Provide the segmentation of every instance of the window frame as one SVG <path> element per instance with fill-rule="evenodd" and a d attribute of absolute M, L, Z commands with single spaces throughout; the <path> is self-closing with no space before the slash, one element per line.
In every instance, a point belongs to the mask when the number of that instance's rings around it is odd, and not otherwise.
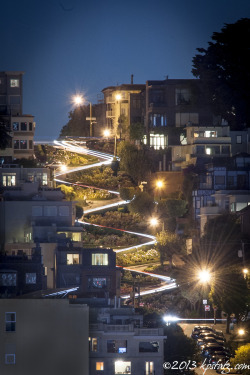
<path fill-rule="evenodd" d="M 16 332 L 16 312 L 5 312 L 5 332 Z M 14 314 L 15 319 L 14 320 L 10 319 L 12 320 L 7 320 L 7 314 Z M 7 329 L 7 328 L 9 324 L 11 329 Z"/>
<path fill-rule="evenodd" d="M 6 353 L 5 356 L 5 364 L 8 365 L 12 365 L 16 364 L 16 358 L 15 353 Z M 7 358 L 11 356 L 14 360 L 10 362 L 9 362 Z"/>

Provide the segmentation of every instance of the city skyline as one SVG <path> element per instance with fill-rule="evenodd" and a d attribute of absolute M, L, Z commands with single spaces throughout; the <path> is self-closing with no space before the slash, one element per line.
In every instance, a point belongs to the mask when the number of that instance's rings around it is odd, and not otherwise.
<path fill-rule="evenodd" d="M 141 1 L 121 3 L 109 0 L 104 3 L 100 0 L 84 3 L 79 0 L 48 1 L 35 3 L 28 0 L 21 3 L 16 0 L 12 0 L 2 6 L 3 21 L 0 27 L 5 46 L 0 66 L 0 71 L 24 71 L 23 95 L 24 99 L 23 112 L 34 115 L 37 124 L 35 137 L 46 136 L 58 137 L 61 129 L 68 121 L 68 113 L 72 109 L 71 96 L 79 92 L 83 93 L 87 101 L 97 103 L 97 96 L 104 87 L 130 82 L 131 73 L 134 75 L 134 83 L 143 84 L 148 80 L 162 80 L 166 78 L 194 78 L 191 73 L 192 61 L 199 47 L 207 48 L 213 32 L 220 32 L 226 23 L 233 23 L 242 18 L 250 18 L 250 4 L 243 1 L 213 1 L 206 4 L 193 0 L 188 5 L 182 0 L 174 2 L 159 0 L 155 2 Z"/>

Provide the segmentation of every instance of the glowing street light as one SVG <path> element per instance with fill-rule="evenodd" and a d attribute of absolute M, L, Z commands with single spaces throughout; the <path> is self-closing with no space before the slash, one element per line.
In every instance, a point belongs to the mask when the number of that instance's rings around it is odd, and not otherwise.
<path fill-rule="evenodd" d="M 201 270 L 200 272 L 199 270 L 198 277 L 201 283 L 202 282 L 204 284 L 208 283 L 211 279 L 211 275 L 210 271 L 206 270 Z"/>
<path fill-rule="evenodd" d="M 61 171 L 65 172 L 67 170 L 67 166 L 65 165 L 61 165 L 60 167 Z"/>
<path fill-rule="evenodd" d="M 248 275 L 248 271 L 249 272 L 247 268 L 244 268 L 243 270 L 244 278 L 246 279 Z"/>
<path fill-rule="evenodd" d="M 242 336 L 245 334 L 245 330 L 243 329 L 239 329 L 238 332 L 239 335 Z"/>
<path fill-rule="evenodd" d="M 78 106 L 82 105 L 84 101 L 83 96 L 79 95 L 75 95 L 74 97 L 73 95 L 72 102 L 77 106 Z"/>
<path fill-rule="evenodd" d="M 162 180 L 157 180 L 156 183 L 156 187 L 160 189 L 164 186 L 162 185 L 164 185 Z"/>
<path fill-rule="evenodd" d="M 110 137 L 111 133 L 109 129 L 106 129 L 106 131 L 105 129 L 103 133 L 104 137 Z"/>
<path fill-rule="evenodd" d="M 156 218 L 151 218 L 150 220 L 150 224 L 155 227 L 156 226 L 159 224 L 159 220 Z"/>
<path fill-rule="evenodd" d="M 77 94 L 72 97 L 72 101 L 77 107 L 81 106 L 84 102 L 88 102 L 90 106 L 90 116 L 85 118 L 88 121 L 90 121 L 90 137 L 94 136 L 93 135 L 92 127 L 93 123 L 96 119 L 96 118 L 92 116 L 92 103 L 89 101 L 85 100 L 83 96 L 81 94 Z"/>

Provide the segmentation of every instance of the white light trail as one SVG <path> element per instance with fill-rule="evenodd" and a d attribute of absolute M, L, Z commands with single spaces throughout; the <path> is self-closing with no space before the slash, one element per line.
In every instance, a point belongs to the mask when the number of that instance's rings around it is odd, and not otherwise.
<path fill-rule="evenodd" d="M 98 151 L 90 150 L 85 147 L 73 145 L 68 141 L 54 141 L 55 145 L 65 148 L 73 152 L 91 155 L 104 160 L 100 162 L 86 165 L 80 167 L 69 169 L 66 174 L 101 166 L 111 164 L 114 158 L 113 155 L 103 153 Z M 127 270 L 157 278 L 163 281 L 165 284 L 159 287 L 143 291 L 140 294 L 140 296 L 157 293 L 164 291 L 173 289 L 178 287 L 175 281 L 167 276 L 159 275 L 142 271 L 135 270 L 123 267 Z M 156 238 L 152 235 L 129 231 L 90 223 L 82 221 L 77 222 L 86 225 L 90 225 L 98 227 L 122 231 L 126 233 L 143 237 L 149 238 L 151 241 L 141 244 L 135 246 L 131 246 L 126 248 L 114 250 L 117 252 L 123 252 L 128 250 L 135 249 L 148 245 L 154 245 L 156 242 Z M 85 211 L 85 215 L 86 214 L 103 210 L 109 208 L 129 203 L 128 201 L 120 201 L 114 203 L 90 209 Z M 79 288 L 73 288 L 66 291 L 51 294 L 47 296 L 60 295 L 66 296 L 69 292 L 77 290 Z M 55 179 L 55 181 L 65 184 L 77 185 L 80 186 L 80 184 L 74 183 L 70 183 L 59 179 Z M 56 176 L 64 175 L 65 172 L 57 172 Z M 130 295 L 126 295 L 121 297 L 121 298 L 125 299 L 130 298 Z M 119 192 L 114 192 L 107 190 L 111 193 L 119 195 Z M 134 297 L 138 297 L 137 293 Z"/>

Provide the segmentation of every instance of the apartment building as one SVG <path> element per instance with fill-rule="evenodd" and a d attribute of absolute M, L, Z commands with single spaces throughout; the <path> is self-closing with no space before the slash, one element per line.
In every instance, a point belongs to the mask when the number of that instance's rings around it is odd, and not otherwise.
<path fill-rule="evenodd" d="M 164 353 L 164 340 L 168 338 L 164 335 L 163 328 L 143 328 L 143 317 L 135 313 L 133 308 L 106 308 L 99 310 L 96 323 L 90 322 L 89 340 L 90 360 L 90 375 L 97 375 L 101 374 L 106 375 L 129 374 L 144 375 L 159 375 L 163 374 Z"/>
<path fill-rule="evenodd" d="M 69 304 L 69 300 L 63 299 L 29 299 L 19 298 L 17 299 L 1 299 L 0 310 L 0 328 L 1 332 L 0 339 L 0 361 L 1 375 L 43 375 L 41 374 L 53 375 L 57 374 L 64 375 L 72 374 L 77 375 L 89 375 L 89 358 L 88 345 L 89 329 L 88 325 L 89 317 L 89 311 L 86 305 Z"/>
<path fill-rule="evenodd" d="M 197 188 L 193 190 L 193 201 L 194 217 L 200 224 L 200 232 L 203 233 L 205 225 L 208 219 L 226 212 L 236 213 L 245 208 L 250 204 L 250 154 L 238 154 L 233 157 L 205 165 L 205 171 L 197 176 Z"/>
<path fill-rule="evenodd" d="M 12 71 L 2 71 L 0 74 L 0 121 L 3 125 L 11 138 L 5 150 L 0 150 L 0 158 L 3 163 L 10 163 L 16 159 L 27 158 L 25 159 L 33 158 L 34 150 L 34 143 L 33 143 L 35 128 L 34 116 L 27 114 L 23 114 L 23 76 L 24 72 Z"/>

